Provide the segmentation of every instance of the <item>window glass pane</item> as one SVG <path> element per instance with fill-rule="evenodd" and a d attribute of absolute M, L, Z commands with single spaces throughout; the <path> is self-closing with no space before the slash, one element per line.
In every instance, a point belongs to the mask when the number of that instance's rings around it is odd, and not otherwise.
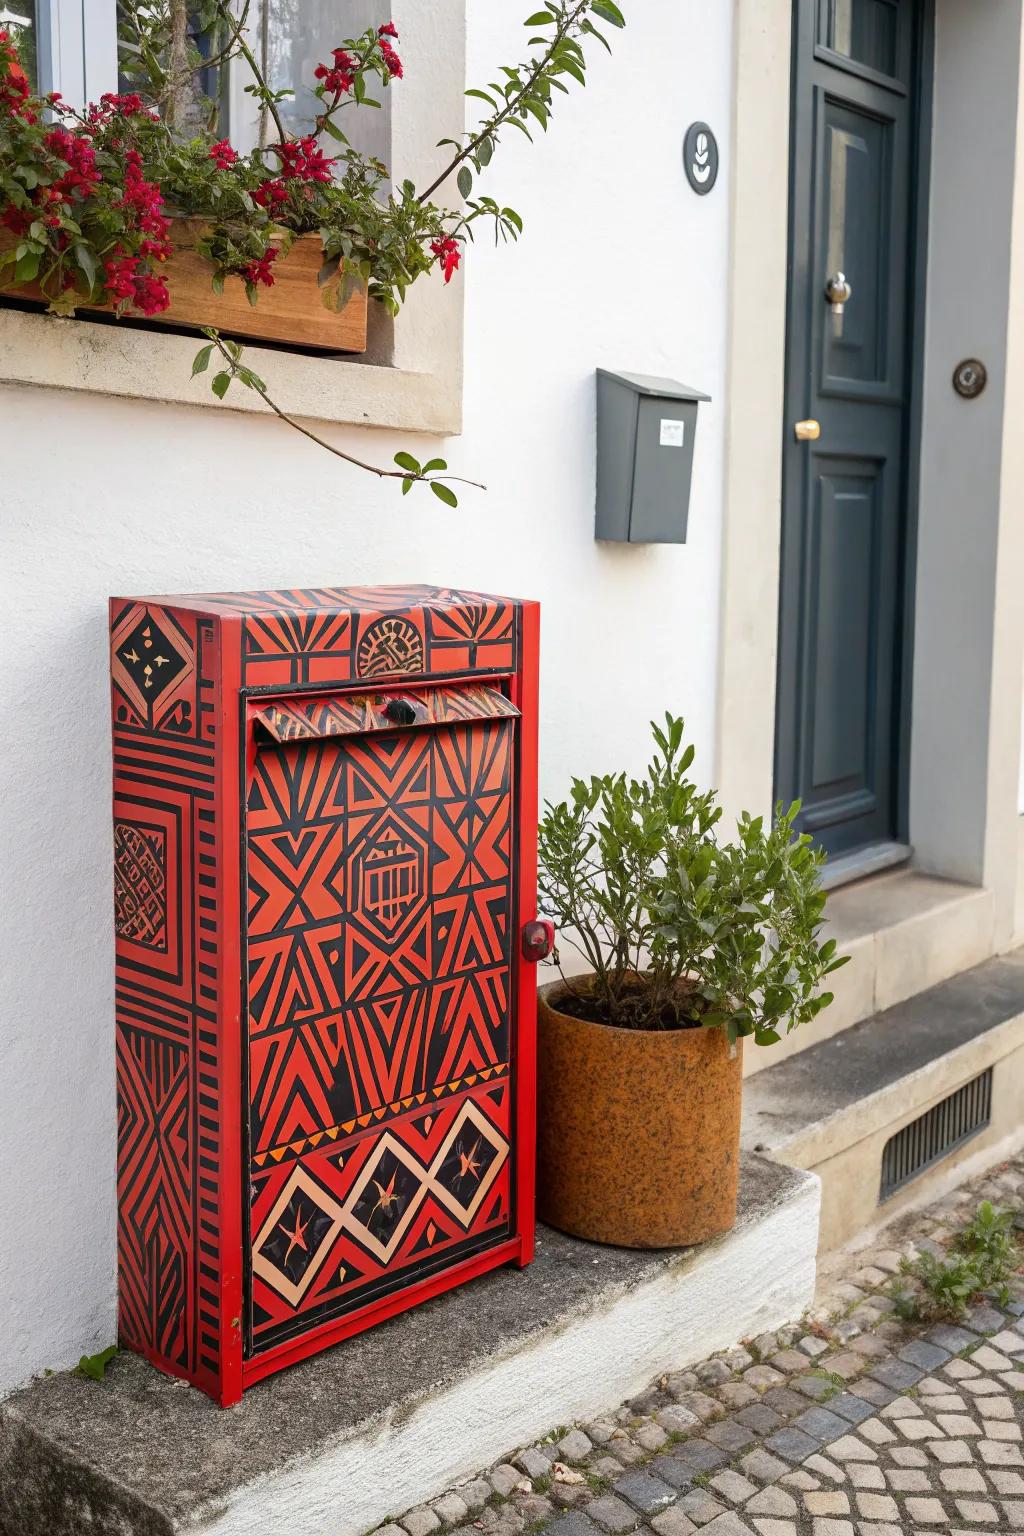
<path fill-rule="evenodd" d="M 295 95 L 281 103 L 280 112 L 290 134 L 309 131 L 318 104 L 311 91 L 316 84 L 314 70 L 345 37 L 358 35 L 371 25 L 378 26 L 391 17 L 388 0 L 252 0 L 248 41 L 273 89 L 294 89 Z M 369 94 L 381 103 L 380 109 L 353 106 L 340 113 L 339 123 L 356 149 L 388 162 L 390 145 L 390 93 L 372 80 Z M 273 123 L 262 122 L 252 98 L 243 91 L 250 75 L 241 60 L 233 68 L 230 108 L 230 140 L 243 151 L 273 136 Z"/>
<path fill-rule="evenodd" d="M 38 91 L 39 85 L 37 50 L 38 36 L 36 8 L 32 0 L 0 0 L 0 27 L 8 30 L 19 51 L 20 58 L 33 91 Z"/>
<path fill-rule="evenodd" d="M 199 0 L 183 0 L 186 43 L 189 57 L 195 67 L 190 75 L 169 87 L 168 96 L 159 103 L 162 114 L 185 134 L 216 126 L 221 104 L 222 82 L 218 68 L 203 68 L 200 60 L 216 56 L 220 46 L 216 29 L 204 27 L 201 13 L 206 9 Z M 165 67 L 170 56 L 173 16 L 179 5 L 163 0 L 117 0 L 118 35 L 118 89 L 122 91 L 140 90 L 148 97 L 152 92 L 150 77 L 141 60 L 133 17 L 138 19 L 155 38 L 161 60 Z"/>
<path fill-rule="evenodd" d="M 830 47 L 854 60 L 887 75 L 895 75 L 897 70 L 897 10 L 886 0 L 832 0 Z"/>

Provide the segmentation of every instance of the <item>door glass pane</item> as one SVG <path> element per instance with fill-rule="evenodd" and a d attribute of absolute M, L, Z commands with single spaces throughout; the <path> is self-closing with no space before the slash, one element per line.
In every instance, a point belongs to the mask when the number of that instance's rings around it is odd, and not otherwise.
<path fill-rule="evenodd" d="M 37 44 L 38 36 L 36 10 L 33 0 L 0 0 L 0 27 L 9 31 L 12 39 L 18 50 L 21 62 L 33 91 L 37 91 L 39 87 L 37 56 Z"/>
<path fill-rule="evenodd" d="M 831 8 L 830 46 L 836 51 L 862 64 L 887 75 L 895 75 L 897 71 L 897 10 L 888 0 L 833 0 Z"/>

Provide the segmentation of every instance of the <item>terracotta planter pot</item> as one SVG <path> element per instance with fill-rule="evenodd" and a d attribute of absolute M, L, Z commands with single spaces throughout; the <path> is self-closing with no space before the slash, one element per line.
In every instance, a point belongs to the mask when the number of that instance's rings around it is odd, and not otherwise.
<path fill-rule="evenodd" d="M 692 1245 L 729 1230 L 736 1218 L 742 1071 L 741 1041 L 734 1048 L 720 1029 L 635 1031 L 579 1019 L 558 1011 L 561 981 L 539 991 L 538 1215 L 549 1224 L 577 1236 L 622 1247 L 653 1248 Z"/>
<path fill-rule="evenodd" d="M 211 289 L 212 267 L 190 247 L 202 227 L 199 222 L 178 217 L 171 222 L 171 237 L 176 250 L 162 269 L 171 297 L 170 308 L 148 319 L 149 323 L 193 329 L 211 325 L 230 335 L 337 352 L 358 353 L 366 350 L 367 296 L 365 288 L 356 288 L 341 311 L 326 308 L 316 281 L 323 259 L 319 235 L 311 234 L 297 237 L 287 254 L 274 262 L 274 286 L 260 289 L 257 305 L 250 305 L 241 278 L 227 277 L 222 295 Z M 44 294 L 35 285 L 23 287 L 0 286 L 0 294 L 16 299 L 46 303 Z M 113 312 L 113 303 L 80 307 L 93 312 Z M 17 238 L 0 230 L 0 246 L 9 247 Z"/>

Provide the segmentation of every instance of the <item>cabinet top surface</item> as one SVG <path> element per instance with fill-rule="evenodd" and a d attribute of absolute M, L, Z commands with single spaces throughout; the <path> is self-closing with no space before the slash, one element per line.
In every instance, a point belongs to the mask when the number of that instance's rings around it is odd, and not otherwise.
<path fill-rule="evenodd" d="M 411 609 L 461 610 L 483 606 L 520 606 L 523 600 L 449 587 L 438 587 L 425 584 L 275 589 L 263 591 L 138 596 L 111 601 L 142 602 L 172 609 L 182 609 L 220 617 L 321 614 L 406 612 Z"/>

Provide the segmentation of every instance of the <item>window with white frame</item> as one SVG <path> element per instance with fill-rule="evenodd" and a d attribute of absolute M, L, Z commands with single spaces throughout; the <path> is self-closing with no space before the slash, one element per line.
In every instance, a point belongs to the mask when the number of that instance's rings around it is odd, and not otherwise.
<path fill-rule="evenodd" d="M 11 28 L 33 84 L 40 91 L 58 90 L 72 106 L 98 99 L 104 92 L 133 88 L 131 11 L 164 14 L 169 20 L 180 5 L 193 43 L 201 56 L 215 58 L 219 43 L 209 28 L 204 31 L 204 6 L 200 0 L 0 0 L 0 24 Z M 245 16 L 245 38 L 272 89 L 294 88 L 295 95 L 281 103 L 281 113 L 289 132 L 302 132 L 315 115 L 314 69 L 345 36 L 355 35 L 390 18 L 388 0 L 250 0 L 242 12 L 242 0 L 235 13 Z M 190 99 L 176 104 L 184 126 L 193 112 L 205 122 L 210 111 L 216 112 L 218 129 L 241 153 L 266 143 L 272 128 L 246 88 L 252 77 L 244 59 L 234 58 L 227 69 L 201 69 L 187 93 Z M 347 135 L 360 150 L 387 162 L 390 148 L 390 98 L 382 91 L 380 106 L 351 112 L 345 125 Z"/>

